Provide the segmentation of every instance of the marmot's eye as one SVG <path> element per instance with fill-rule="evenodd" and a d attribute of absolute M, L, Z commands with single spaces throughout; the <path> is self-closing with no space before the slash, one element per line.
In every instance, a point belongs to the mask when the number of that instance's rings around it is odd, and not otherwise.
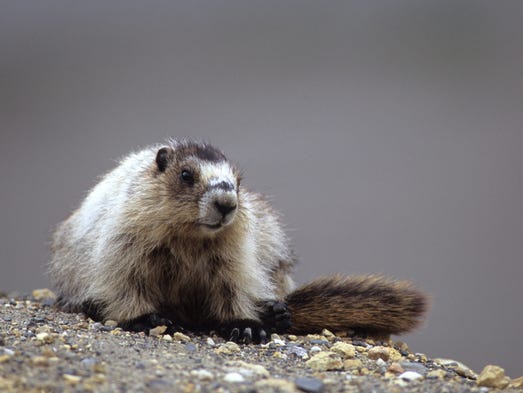
<path fill-rule="evenodd" d="M 181 178 L 184 183 L 190 184 L 194 184 L 194 178 L 193 174 L 189 171 L 187 170 L 183 170 L 181 173 Z"/>

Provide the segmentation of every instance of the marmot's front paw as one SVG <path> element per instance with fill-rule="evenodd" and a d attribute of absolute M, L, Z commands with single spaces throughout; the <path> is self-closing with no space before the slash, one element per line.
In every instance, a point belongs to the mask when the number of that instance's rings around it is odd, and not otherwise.
<path fill-rule="evenodd" d="M 263 309 L 262 313 L 260 317 L 264 326 L 268 327 L 272 331 L 280 333 L 284 333 L 290 328 L 291 324 L 291 314 L 287 307 L 285 303 L 278 301 L 268 301 L 263 304 Z"/>
<path fill-rule="evenodd" d="M 148 335 L 150 330 L 158 326 L 167 326 L 168 330 L 172 330 L 174 327 L 174 323 L 170 320 L 156 313 L 152 313 L 150 314 L 146 314 L 128 321 L 121 323 L 120 326 L 122 329 L 131 331 L 140 332 L 144 332 Z"/>

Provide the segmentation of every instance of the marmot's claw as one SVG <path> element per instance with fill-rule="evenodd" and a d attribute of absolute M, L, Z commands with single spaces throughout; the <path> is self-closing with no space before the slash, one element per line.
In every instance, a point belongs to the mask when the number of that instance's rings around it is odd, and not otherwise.
<path fill-rule="evenodd" d="M 250 320 L 240 320 L 234 322 L 230 324 L 226 328 L 222 330 L 222 336 L 223 336 L 230 341 L 246 344 L 255 343 L 265 343 L 267 340 L 267 334 L 265 330 L 262 326 L 258 321 Z"/>
<path fill-rule="evenodd" d="M 261 327 L 258 333 L 260 343 L 264 344 L 265 343 L 267 342 L 267 335 L 266 331 L 262 328 Z"/>
<path fill-rule="evenodd" d="M 233 328 L 231 331 L 229 339 L 229 341 L 237 342 L 239 339 L 240 333 L 238 328 Z"/>
<path fill-rule="evenodd" d="M 242 338 L 245 343 L 246 344 L 250 344 L 253 340 L 253 335 L 252 330 L 250 327 L 246 327 L 243 331 L 242 336 Z"/>

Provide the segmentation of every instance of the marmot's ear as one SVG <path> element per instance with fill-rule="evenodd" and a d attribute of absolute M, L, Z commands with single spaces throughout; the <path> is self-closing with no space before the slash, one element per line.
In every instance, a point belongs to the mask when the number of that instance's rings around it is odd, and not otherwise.
<path fill-rule="evenodd" d="M 167 167 L 172 159 L 174 155 L 174 150 L 170 147 L 163 147 L 158 150 L 156 158 L 156 162 L 158 169 L 160 172 L 164 172 Z"/>

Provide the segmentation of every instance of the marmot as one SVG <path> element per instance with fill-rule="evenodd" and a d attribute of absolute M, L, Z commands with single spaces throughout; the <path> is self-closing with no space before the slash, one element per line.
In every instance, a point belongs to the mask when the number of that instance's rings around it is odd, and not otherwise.
<path fill-rule="evenodd" d="M 297 289 L 291 277 L 295 257 L 278 215 L 261 195 L 242 187 L 240 172 L 221 151 L 210 144 L 188 140 L 170 140 L 164 145 L 156 145 L 128 155 L 93 188 L 78 209 L 57 228 L 53 238 L 49 273 L 52 282 L 59 292 L 59 305 L 71 312 L 83 312 L 95 320 L 115 320 L 125 329 L 147 331 L 155 326 L 165 324 L 199 331 L 214 330 L 238 341 L 262 340 L 273 331 L 300 334 L 320 332 L 324 327 L 334 332 L 349 331 L 382 335 L 405 333 L 420 323 L 427 306 L 427 298 L 408 281 L 395 281 L 378 276 L 334 276 L 320 278 Z"/>

